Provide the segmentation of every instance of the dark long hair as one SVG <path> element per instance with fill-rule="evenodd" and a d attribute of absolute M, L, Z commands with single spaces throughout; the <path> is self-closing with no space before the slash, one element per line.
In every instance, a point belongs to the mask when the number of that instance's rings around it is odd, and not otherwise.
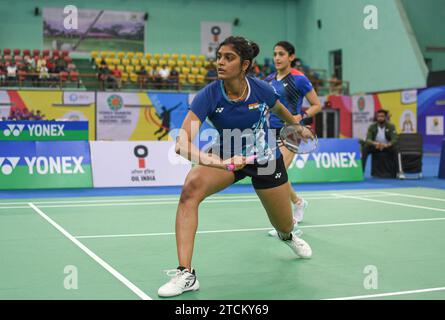
<path fill-rule="evenodd" d="M 223 45 L 228 45 L 232 46 L 235 51 L 240 57 L 241 63 L 245 60 L 249 60 L 249 65 L 246 71 L 248 74 L 251 70 L 253 65 L 253 61 L 260 51 L 259 46 L 254 42 L 252 42 L 243 37 L 239 36 L 230 36 L 220 43 L 219 48 L 218 46 L 217 53 Z"/>
<path fill-rule="evenodd" d="M 285 49 L 285 50 L 289 55 L 290 56 L 294 54 L 295 56 L 295 48 L 290 42 L 286 41 L 280 41 L 274 45 L 274 49 L 277 46 L 279 46 Z M 296 59 L 294 59 L 291 63 L 291 67 L 295 67 L 296 63 Z"/>

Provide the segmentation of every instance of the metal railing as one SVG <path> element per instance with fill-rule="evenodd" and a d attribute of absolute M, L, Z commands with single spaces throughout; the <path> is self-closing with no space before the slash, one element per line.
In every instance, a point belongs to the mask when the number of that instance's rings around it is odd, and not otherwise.
<path fill-rule="evenodd" d="M 139 75 L 125 79 L 111 75 L 85 74 L 87 73 L 78 74 L 74 78 L 70 74 L 50 73 L 44 78 L 38 73 L 22 73 L 14 77 L 8 77 L 0 73 L 0 87 L 7 88 L 43 88 L 72 89 L 112 91 L 123 90 L 152 90 L 175 91 L 197 91 L 210 82 L 217 79 L 216 77 L 204 77 L 204 81 L 189 81 L 179 76 L 171 76 L 167 79 L 163 80 L 149 75 Z M 340 95 L 349 95 L 349 89 L 350 85 L 349 81 L 310 79 L 318 95 L 329 95 L 333 94 Z"/>

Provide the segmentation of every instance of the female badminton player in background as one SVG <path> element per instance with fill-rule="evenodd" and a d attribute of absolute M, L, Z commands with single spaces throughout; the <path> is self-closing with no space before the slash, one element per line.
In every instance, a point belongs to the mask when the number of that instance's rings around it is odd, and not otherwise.
<path fill-rule="evenodd" d="M 192 259 L 195 236 L 198 224 L 198 207 L 205 198 L 224 189 L 247 176 L 251 176 L 253 186 L 267 213 L 270 221 L 278 233 L 278 237 L 293 250 L 295 254 L 302 258 L 310 258 L 312 254 L 310 246 L 303 240 L 292 233 L 293 227 L 292 211 L 290 202 L 287 175 L 282 156 L 276 145 L 268 146 L 268 132 L 267 117 L 270 110 L 288 124 L 296 122 L 291 113 L 278 101 L 278 97 L 274 89 L 264 81 L 246 76 L 252 66 L 252 62 L 259 52 L 258 46 L 242 37 L 229 37 L 222 42 L 217 51 L 217 64 L 218 80 L 209 84 L 196 95 L 183 122 L 180 134 L 176 143 L 176 152 L 197 163 L 189 173 L 184 184 L 178 205 L 176 219 L 176 238 L 179 267 L 167 273 L 174 278 L 158 289 L 158 295 L 164 297 L 177 296 L 186 291 L 199 290 L 199 284 L 195 271 L 192 267 Z M 266 163 L 257 160 L 253 163 L 246 163 L 250 155 L 237 149 L 231 139 L 224 139 L 224 132 L 227 129 L 242 131 L 252 130 L 255 141 L 255 154 L 268 159 Z M 206 153 L 201 151 L 191 143 L 199 132 L 199 127 L 208 117 L 219 132 L 219 147 L 211 150 L 218 152 Z M 265 173 L 266 168 L 272 169 Z"/>
<path fill-rule="evenodd" d="M 273 58 L 276 71 L 268 76 L 264 79 L 272 85 L 280 96 L 279 100 L 295 117 L 298 122 L 312 117 L 321 110 L 321 105 L 317 95 L 310 82 L 306 76 L 298 70 L 293 68 L 296 62 L 295 49 L 293 45 L 286 41 L 280 41 L 274 47 Z M 308 202 L 297 195 L 289 181 L 288 184 L 290 194 L 290 198 L 293 208 L 293 213 L 295 226 L 294 232 L 299 235 L 303 234 L 298 227 L 298 223 L 303 220 L 304 209 L 308 206 Z M 270 128 L 275 129 L 279 140 L 279 133 L 284 124 L 281 119 L 272 113 L 270 117 Z M 285 147 L 281 147 L 280 150 L 283 156 L 286 169 L 290 167 L 295 154 Z M 311 106 L 304 112 L 301 107 L 305 96 Z M 276 230 L 269 231 L 270 236 L 277 236 Z"/>

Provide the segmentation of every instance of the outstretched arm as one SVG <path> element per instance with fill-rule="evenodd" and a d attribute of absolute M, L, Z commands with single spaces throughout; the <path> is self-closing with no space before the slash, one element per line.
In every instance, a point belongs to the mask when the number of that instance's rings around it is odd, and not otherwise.
<path fill-rule="evenodd" d="M 176 153 L 189 160 L 195 163 L 212 167 L 220 168 L 224 169 L 227 167 L 219 157 L 212 154 L 208 154 L 201 151 L 193 144 L 193 140 L 199 132 L 201 126 L 201 122 L 198 118 L 193 111 L 189 111 L 184 120 L 178 136 L 176 142 L 175 149 Z"/>

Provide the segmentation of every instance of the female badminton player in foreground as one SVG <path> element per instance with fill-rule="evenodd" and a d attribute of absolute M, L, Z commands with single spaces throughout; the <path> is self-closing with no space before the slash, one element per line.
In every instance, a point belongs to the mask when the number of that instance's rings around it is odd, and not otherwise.
<path fill-rule="evenodd" d="M 296 63 L 295 49 L 293 45 L 286 41 L 280 41 L 274 47 L 273 58 L 276 72 L 266 77 L 265 81 L 269 82 L 275 89 L 280 96 L 279 100 L 295 117 L 298 123 L 306 118 L 311 118 L 321 110 L 321 105 L 316 92 L 313 88 L 311 83 L 303 73 L 294 68 Z M 299 235 L 303 234 L 298 227 L 298 223 L 303 220 L 304 210 L 307 206 L 308 202 L 302 198 L 298 197 L 289 180 L 288 184 L 290 193 L 290 199 L 293 207 L 294 227 L 294 232 Z M 279 139 L 278 135 L 284 124 L 281 119 L 272 113 L 270 117 L 270 128 L 276 129 L 277 135 L 277 140 Z M 285 147 L 280 147 L 286 169 L 288 169 L 294 158 L 295 154 Z M 305 96 L 311 106 L 304 112 L 301 107 Z M 276 229 L 268 232 L 272 236 L 277 236 Z"/>
<path fill-rule="evenodd" d="M 266 82 L 246 76 L 252 66 L 252 62 L 259 52 L 259 46 L 241 37 L 229 37 L 222 42 L 217 51 L 217 64 L 218 80 L 209 84 L 196 95 L 185 118 L 176 143 L 176 152 L 198 164 L 189 173 L 185 181 L 179 201 L 176 218 L 176 238 L 179 267 L 167 273 L 174 278 L 158 289 L 158 295 L 162 297 L 176 296 L 188 291 L 200 289 L 195 271 L 192 267 L 192 258 L 195 236 L 198 224 L 198 207 L 205 198 L 224 189 L 247 176 L 251 176 L 253 186 L 267 213 L 270 221 L 278 233 L 278 237 L 293 250 L 295 254 L 302 258 L 310 258 L 313 252 L 307 243 L 292 233 L 293 223 L 286 169 L 280 152 L 276 145 L 269 146 L 267 118 L 269 108 L 281 119 L 289 124 L 295 123 L 293 116 L 279 101 L 275 90 Z M 208 116 L 219 133 L 219 148 L 212 148 L 212 153 L 202 152 L 192 144 L 200 126 Z M 252 131 L 255 145 L 254 151 L 258 156 L 252 164 L 246 152 L 247 144 L 242 146 L 242 150 L 238 149 L 232 138 L 224 138 L 228 130 L 237 131 Z M 263 157 L 266 161 L 259 161 Z"/>

